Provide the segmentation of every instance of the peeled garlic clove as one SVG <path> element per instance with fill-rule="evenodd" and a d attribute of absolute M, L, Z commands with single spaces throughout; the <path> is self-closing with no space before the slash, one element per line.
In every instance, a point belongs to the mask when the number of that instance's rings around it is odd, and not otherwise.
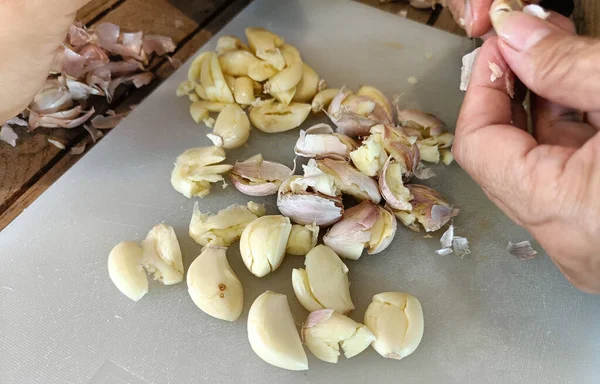
<path fill-rule="evenodd" d="M 114 247 L 109 254 L 108 265 L 109 276 L 117 288 L 125 295 L 132 300 L 137 302 L 140 299 L 148 292 L 148 280 L 142 264 L 142 249 L 136 242 L 121 242 Z"/>
<path fill-rule="evenodd" d="M 392 107 L 390 102 L 388 98 L 380 91 L 376 88 L 368 85 L 364 85 L 355 93 L 359 96 L 365 96 L 369 98 L 374 101 L 382 107 L 385 113 L 387 121 L 392 122 L 393 120 Z"/>
<path fill-rule="evenodd" d="M 250 64 L 248 70 L 248 77 L 258 82 L 264 81 L 276 75 L 279 72 L 272 65 L 266 62 L 258 60 Z"/>
<path fill-rule="evenodd" d="M 348 269 L 335 252 L 329 247 L 322 245 L 318 245 L 309 252 L 305 258 L 305 265 L 306 269 L 293 269 L 293 276 L 292 280 L 294 291 L 300 302 L 307 310 L 312 311 L 318 309 L 332 309 L 345 315 L 355 309 L 350 296 L 348 276 Z M 306 272 L 305 278 L 301 278 L 303 274 L 302 270 Z M 312 307 L 316 302 L 320 308 Z M 305 306 L 305 303 L 310 303 L 309 307 Z"/>
<path fill-rule="evenodd" d="M 349 154 L 355 167 L 366 175 L 374 177 L 378 175 L 383 168 L 386 162 L 387 154 L 382 144 L 373 136 L 369 136 L 366 140 L 363 141 L 361 146 L 354 150 Z"/>
<path fill-rule="evenodd" d="M 322 85 L 322 80 L 319 76 L 311 67 L 304 63 L 303 66 L 303 73 L 300 81 L 296 86 L 296 93 L 293 100 L 299 102 L 310 102 L 316 95 L 319 89 L 320 81 Z"/>
<path fill-rule="evenodd" d="M 204 52 L 195 57 L 188 71 L 188 81 L 193 84 L 194 84 L 200 81 L 201 73 L 201 69 L 203 64 L 206 59 L 210 59 L 211 52 Z"/>
<path fill-rule="evenodd" d="M 283 70 L 274 76 L 265 83 L 263 87 L 265 93 L 278 92 L 283 92 L 288 90 L 296 86 L 302 77 L 303 71 L 303 63 L 296 63 L 291 66 Z"/>
<path fill-rule="evenodd" d="M 249 49 L 244 43 L 234 36 L 221 36 L 218 40 L 216 46 L 216 51 L 218 55 L 222 55 L 226 52 L 239 50 L 243 50 L 248 51 Z"/>
<path fill-rule="evenodd" d="M 405 211 L 393 211 L 393 212 L 395 216 L 403 225 L 412 230 L 416 232 L 420 232 L 421 228 L 417 221 L 416 217 L 413 213 Z"/>
<path fill-rule="evenodd" d="M 262 277 L 276 270 L 281 264 L 283 260 L 288 240 L 292 227 L 289 218 L 279 215 L 267 215 L 254 220 L 245 227 L 240 239 L 240 252 L 245 265 L 251 273 L 258 277 Z"/>
<path fill-rule="evenodd" d="M 200 75 L 200 82 L 205 92 L 208 99 L 213 101 L 217 101 L 225 103 L 234 103 L 234 99 L 225 79 L 217 56 L 213 52 L 209 52 L 207 57 L 203 60 Z"/>
<path fill-rule="evenodd" d="M 172 227 L 164 224 L 158 224 L 151 229 L 145 240 L 141 241 L 142 253 L 142 263 L 148 273 L 154 274 L 154 279 L 159 281 L 165 285 L 170 285 L 178 283 L 182 281 L 184 272 L 182 260 L 182 256 L 178 240 Z"/>
<path fill-rule="evenodd" d="M 208 121 L 208 119 L 210 119 L 209 111 L 201 104 L 200 105 L 201 101 L 196 101 L 191 104 L 189 110 L 192 118 L 198 125 L 199 123 Z"/>
<path fill-rule="evenodd" d="M 235 104 L 210 101 L 202 100 L 194 103 L 195 106 L 200 109 L 201 108 L 205 109 L 209 112 L 220 112 L 226 107 Z"/>
<path fill-rule="evenodd" d="M 367 253 L 370 254 L 376 254 L 381 252 L 387 248 L 390 245 L 394 238 L 397 230 L 397 221 L 391 209 L 378 206 L 381 215 L 378 221 L 371 229 L 371 238 L 368 244 Z"/>
<path fill-rule="evenodd" d="M 219 136 L 222 140 L 222 147 L 228 149 L 238 148 L 245 144 L 249 137 L 250 133 L 250 122 L 244 111 L 236 104 L 229 104 L 220 112 L 214 125 L 213 135 Z"/>
<path fill-rule="evenodd" d="M 290 370 L 308 370 L 308 363 L 286 296 L 282 294 L 270 291 L 266 291 L 256 299 L 249 310 L 247 328 L 250 345 L 255 353 L 266 362 L 277 367 Z"/>
<path fill-rule="evenodd" d="M 338 363 L 339 350 L 340 344 L 344 352 L 345 358 L 350 358 L 362 352 L 375 340 L 375 336 L 365 325 L 358 323 L 353 320 L 330 309 L 324 309 L 311 312 L 303 326 L 302 331 L 303 339 L 308 348 L 317 358 L 330 363 Z"/>
<path fill-rule="evenodd" d="M 296 88 L 294 87 L 286 91 L 277 92 L 271 91 L 270 94 L 272 96 L 278 101 L 283 104 L 286 105 L 290 104 L 296 92 Z"/>
<path fill-rule="evenodd" d="M 437 145 L 431 137 L 426 139 L 417 141 L 417 145 L 419 149 L 421 160 L 428 162 L 437 164 L 440 160 L 440 153 Z"/>
<path fill-rule="evenodd" d="M 340 188 L 342 192 L 353 196 L 362 201 L 368 199 L 375 203 L 381 202 L 381 196 L 377 184 L 374 179 L 366 175 L 359 171 L 346 161 L 342 160 L 336 160 L 328 158 L 324 158 L 316 162 L 319 169 L 326 173 L 335 177 L 336 185 Z"/>
<path fill-rule="evenodd" d="M 350 152 L 356 149 L 358 145 L 354 140 L 347 136 L 340 134 L 335 134 L 332 128 L 327 124 L 318 124 L 309 128 L 305 131 L 301 130 L 299 139 L 297 141 L 294 150 L 296 155 L 310 158 L 320 156 L 326 156 L 332 154 L 338 155 L 349 159 Z"/>
<path fill-rule="evenodd" d="M 277 35 L 269 31 L 262 28 L 246 28 L 246 35 L 251 51 L 259 58 L 269 63 L 278 70 L 280 71 L 284 69 L 286 64 L 285 59 L 279 48 L 285 43 L 284 39 Z"/>
<path fill-rule="evenodd" d="M 280 212 L 284 215 L 291 218 L 294 222 L 305 225 L 309 225 L 313 223 L 319 226 L 327 226 L 337 221 L 341 218 L 343 211 L 343 206 L 341 198 L 322 195 L 313 192 L 307 191 L 308 186 L 294 186 L 294 182 L 301 180 L 303 176 L 291 176 L 283 182 L 278 192 L 277 205 Z"/>
<path fill-rule="evenodd" d="M 327 196 L 336 197 L 340 195 L 341 191 L 338 185 L 337 185 L 335 176 L 324 172 L 318 167 L 317 161 L 311 159 L 307 164 L 302 166 L 304 173 L 304 177 L 294 180 L 291 184 L 292 190 L 305 191 L 310 188 L 313 192 L 317 192 Z"/>
<path fill-rule="evenodd" d="M 404 210 L 409 211 L 413 208 L 409 201 L 413 198 L 408 188 L 403 185 L 402 178 L 405 171 L 404 165 L 395 160 L 390 155 L 383 168 L 379 180 L 379 185 L 382 196 L 391 208 L 398 210 Z"/>
<path fill-rule="evenodd" d="M 297 48 L 294 46 L 286 43 L 280 46 L 279 48 L 284 58 L 286 66 L 289 67 L 294 64 L 303 62 L 301 56 Z"/>
<path fill-rule="evenodd" d="M 264 208 L 253 202 L 249 202 L 247 206 L 239 205 L 232 205 L 224 209 L 213 215 L 200 212 L 198 203 L 196 201 L 194 205 L 193 213 L 189 227 L 189 234 L 192 239 L 199 244 L 204 246 L 223 247 L 228 247 L 234 242 L 239 239 L 246 225 L 258 218 L 259 214 L 264 215 Z"/>
<path fill-rule="evenodd" d="M 230 176 L 235 187 L 241 192 L 247 195 L 254 196 L 264 196 L 276 194 L 283 180 L 292 175 L 294 171 L 286 166 L 275 162 L 265 161 L 260 154 L 250 158 L 243 162 L 236 162 L 231 172 Z"/>
<path fill-rule="evenodd" d="M 250 105 L 254 100 L 254 81 L 248 77 L 239 77 L 235 79 L 234 86 L 234 96 L 236 103 L 243 105 Z"/>
<path fill-rule="evenodd" d="M 372 345 L 377 352 L 384 357 L 399 360 L 413 353 L 420 343 L 423 335 L 424 327 L 423 311 L 418 299 L 408 293 L 392 292 L 386 292 L 375 295 L 365 314 L 365 325 L 372 331 L 376 338 Z"/>
<path fill-rule="evenodd" d="M 288 105 L 277 103 L 251 108 L 249 114 L 250 120 L 255 127 L 260 130 L 267 133 L 274 133 L 287 131 L 295 128 L 302 124 L 306 119 L 310 111 L 310 105 L 301 103 L 295 103 L 293 102 Z"/>
<path fill-rule="evenodd" d="M 438 135 L 442 134 L 445 124 L 438 118 L 432 115 L 416 109 L 399 109 L 397 105 L 397 117 L 399 122 L 402 127 L 406 127 L 418 129 L 423 133 L 425 137 Z"/>
<path fill-rule="evenodd" d="M 229 75 L 236 77 L 243 76 L 248 76 L 249 69 L 250 65 L 259 61 L 252 53 L 244 50 L 234 50 L 219 55 L 218 60 L 223 73 Z"/>
<path fill-rule="evenodd" d="M 216 318 L 232 322 L 238 319 L 243 309 L 243 289 L 241 283 L 227 261 L 226 248 L 218 247 L 207 247 L 202 252 L 192 263 L 189 268 L 187 274 L 187 282 L 188 292 L 195 305 L 207 314 Z"/>
<path fill-rule="evenodd" d="M 522 12 L 524 4 L 521 0 L 495 0 L 490 7 L 489 14 L 492 25 L 496 31 L 498 26 L 498 24 L 505 13 L 515 11 Z"/>
<path fill-rule="evenodd" d="M 195 82 L 193 81 L 187 80 L 180 83 L 180 84 L 177 89 L 176 94 L 179 98 L 180 97 L 191 94 L 194 90 L 195 86 Z"/>
<path fill-rule="evenodd" d="M 317 243 L 319 232 L 319 227 L 314 224 L 302 226 L 294 224 L 291 230 L 286 248 L 286 253 L 291 255 L 304 256 L 317 245 Z"/>
<path fill-rule="evenodd" d="M 341 89 L 331 88 L 330 89 L 320 90 L 315 96 L 312 101 L 311 106 L 313 113 L 317 113 L 322 110 L 326 110 L 335 96 L 339 94 L 340 90 Z"/>
<path fill-rule="evenodd" d="M 440 151 L 441 161 L 446 165 L 450 165 L 454 160 L 451 150 L 447 149 L 440 149 Z"/>
<path fill-rule="evenodd" d="M 372 229 L 380 219 L 381 215 L 378 205 L 374 204 L 367 200 L 358 205 L 346 210 L 341 220 L 332 226 L 324 237 L 323 242 L 340 256 L 349 259 L 356 260 L 360 258 L 364 249 L 370 241 L 372 236 Z"/>
<path fill-rule="evenodd" d="M 175 167 L 171 175 L 171 183 L 175 190 L 181 193 L 188 198 L 194 197 L 203 197 L 209 194 L 212 182 L 223 181 L 223 177 L 219 174 L 227 171 L 232 167 L 228 165 L 224 165 L 220 168 L 208 168 L 216 173 L 209 174 L 203 168 L 222 162 L 225 158 L 225 151 L 221 148 L 212 146 L 189 149 L 182 153 L 177 159 Z"/>

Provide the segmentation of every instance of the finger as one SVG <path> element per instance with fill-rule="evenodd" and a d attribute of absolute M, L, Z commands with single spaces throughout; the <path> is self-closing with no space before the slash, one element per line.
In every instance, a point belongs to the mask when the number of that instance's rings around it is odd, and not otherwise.
<path fill-rule="evenodd" d="M 597 130 L 600 130 L 600 112 L 592 112 L 585 115 L 585 121 Z"/>
<path fill-rule="evenodd" d="M 487 33 L 492 27 L 489 15 L 489 10 L 493 1 L 491 0 L 464 0 L 464 11 L 462 17 L 464 21 L 466 33 L 470 36 L 475 37 L 479 37 Z"/>
<path fill-rule="evenodd" d="M 521 12 L 510 12 L 500 15 L 500 20 L 495 21 L 495 27 L 502 39 L 498 45 L 505 60 L 518 77 L 535 93 L 564 106 L 587 111 L 596 111 L 600 102 L 600 72 L 597 68 L 600 58 L 600 42 L 589 38 L 573 36 L 548 22 Z"/>

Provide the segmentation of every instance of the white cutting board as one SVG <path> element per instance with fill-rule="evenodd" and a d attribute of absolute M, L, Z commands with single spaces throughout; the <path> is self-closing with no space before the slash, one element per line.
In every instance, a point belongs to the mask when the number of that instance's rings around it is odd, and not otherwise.
<path fill-rule="evenodd" d="M 400 228 L 393 244 L 383 253 L 347 262 L 355 308 L 352 317 L 360 322 L 373 294 L 385 291 L 408 291 L 420 299 L 425 313 L 425 333 L 420 347 L 404 361 L 385 360 L 371 349 L 347 362 L 343 357 L 337 365 L 326 364 L 309 355 L 310 371 L 290 372 L 267 365 L 252 352 L 245 333 L 248 307 L 258 295 L 268 289 L 286 294 L 298 325 L 308 315 L 295 298 L 291 284 L 291 269 L 302 265 L 302 257 L 288 257 L 276 272 L 258 280 L 242 264 L 236 244 L 227 254 L 245 289 L 245 312 L 237 322 L 229 323 L 209 317 L 196 308 L 187 294 L 185 283 L 169 287 L 153 283 L 147 296 L 135 304 L 117 291 L 108 277 L 106 262 L 110 249 L 121 240 L 141 240 L 153 225 L 163 221 L 174 226 L 181 243 L 186 268 L 201 250 L 186 233 L 194 202 L 174 191 L 168 181 L 175 157 L 189 147 L 209 145 L 206 128 L 194 124 L 188 115 L 188 100 L 174 97 L 177 86 L 186 77 L 189 61 L 135 110 L 133 114 L 99 144 L 0 234 L 0 382 L 7 383 L 281 383 L 345 382 L 350 383 L 597 383 L 600 376 L 600 298 L 580 293 L 569 285 L 546 256 L 519 263 L 504 252 L 507 242 L 528 239 L 528 234 L 505 218 L 457 165 L 435 168 L 440 176 L 426 181 L 462 210 L 456 221 L 457 233 L 470 238 L 473 253 L 465 258 L 436 256 L 439 241 Z M 458 88 L 461 56 L 473 47 L 470 41 L 349 1 L 292 1 L 256 0 L 219 33 L 243 36 L 246 26 L 262 26 L 273 30 L 298 47 L 304 59 L 333 86 L 371 84 L 390 95 L 403 92 L 406 103 L 437 115 L 453 127 L 462 98 Z M 271 136 L 253 130 L 248 148 L 228 152 L 230 162 L 261 152 L 268 159 L 291 164 L 293 146 L 299 130 Z M 212 194 L 199 202 L 203 211 L 214 211 L 249 200 L 234 189 L 215 186 Z M 271 214 L 276 212 L 275 197 L 256 200 L 267 203 Z M 414 86 L 406 81 L 411 75 L 420 81 Z M 217 36 L 203 49 L 214 49 Z M 304 128 L 325 118 L 307 120 Z"/>

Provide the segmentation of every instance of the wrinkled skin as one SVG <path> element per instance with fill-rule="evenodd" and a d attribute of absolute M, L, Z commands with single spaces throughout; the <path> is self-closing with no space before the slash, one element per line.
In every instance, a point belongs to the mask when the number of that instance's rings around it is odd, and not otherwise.
<path fill-rule="evenodd" d="M 539 242 L 561 271 L 574 286 L 588 293 L 600 293 L 600 136 L 600 73 L 597 66 L 600 61 L 600 41 L 574 35 L 574 28 L 568 19 L 555 13 L 546 21 L 518 12 L 510 12 L 494 23 L 499 36 L 490 38 L 484 44 L 476 61 L 457 124 L 453 153 L 458 163 L 478 182 L 489 197 L 514 221 L 528 230 Z M 537 95 L 532 95 L 533 136 L 526 132 L 526 115 L 518 96 L 524 94 L 517 86 L 515 100 L 508 96 L 504 81 L 490 82 L 489 62 L 495 62 L 506 73 L 513 74 Z"/>
<path fill-rule="evenodd" d="M 44 83 L 52 64 L 57 49 L 64 39 L 70 26 L 75 18 L 77 10 L 90 1 L 88 0 L 6 0 L 0 2 L 0 44 L 2 55 L 0 65 L 0 122 L 10 119 L 25 109 L 34 96 Z"/>

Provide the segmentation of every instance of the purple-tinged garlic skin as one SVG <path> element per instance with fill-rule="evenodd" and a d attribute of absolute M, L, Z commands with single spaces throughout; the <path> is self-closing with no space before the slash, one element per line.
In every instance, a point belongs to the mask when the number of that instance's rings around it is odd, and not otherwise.
<path fill-rule="evenodd" d="M 397 117 L 401 126 L 420 130 L 426 136 L 436 136 L 442 134 L 445 127 L 444 122 L 432 115 L 416 109 L 397 109 Z"/>
<path fill-rule="evenodd" d="M 320 157 L 326 157 L 332 155 L 337 155 L 347 159 L 350 157 L 350 152 L 356 149 L 358 145 L 353 139 L 343 134 L 335 133 L 329 124 L 318 124 L 309 128 L 305 131 L 301 129 L 299 138 L 296 143 L 294 150 L 296 155 L 309 158 Z"/>
<path fill-rule="evenodd" d="M 382 197 L 392 209 L 409 211 L 413 208 L 409 201 L 413 198 L 410 191 L 402 182 L 402 165 L 390 156 L 384 166 L 378 181 Z"/>
<path fill-rule="evenodd" d="M 353 95 L 351 91 L 343 87 L 330 103 L 328 109 L 328 115 L 332 121 L 337 127 L 337 132 L 353 137 L 358 136 L 368 136 L 370 128 L 374 125 L 382 123 L 392 124 L 390 118 L 384 107 L 370 97 Z"/>
<path fill-rule="evenodd" d="M 367 199 L 377 204 L 381 201 L 381 196 L 377 184 L 374 179 L 366 175 L 359 171 L 346 161 L 329 158 L 324 158 L 317 161 L 317 166 L 324 172 L 335 177 L 335 182 L 342 192 L 353 196 L 362 201 Z"/>
<path fill-rule="evenodd" d="M 410 202 L 413 206 L 412 214 L 416 217 L 417 221 L 422 225 L 426 232 L 433 232 L 438 230 L 458 214 L 458 209 L 453 208 L 443 196 L 438 192 L 427 186 L 416 184 L 408 184 L 407 186 L 414 198 Z"/>
<path fill-rule="evenodd" d="M 278 163 L 264 160 L 260 154 L 241 162 L 236 162 L 230 173 L 230 177 L 235 188 L 246 195 L 253 196 L 264 196 L 276 194 L 283 180 L 292 175 L 294 171 L 286 166 Z"/>

